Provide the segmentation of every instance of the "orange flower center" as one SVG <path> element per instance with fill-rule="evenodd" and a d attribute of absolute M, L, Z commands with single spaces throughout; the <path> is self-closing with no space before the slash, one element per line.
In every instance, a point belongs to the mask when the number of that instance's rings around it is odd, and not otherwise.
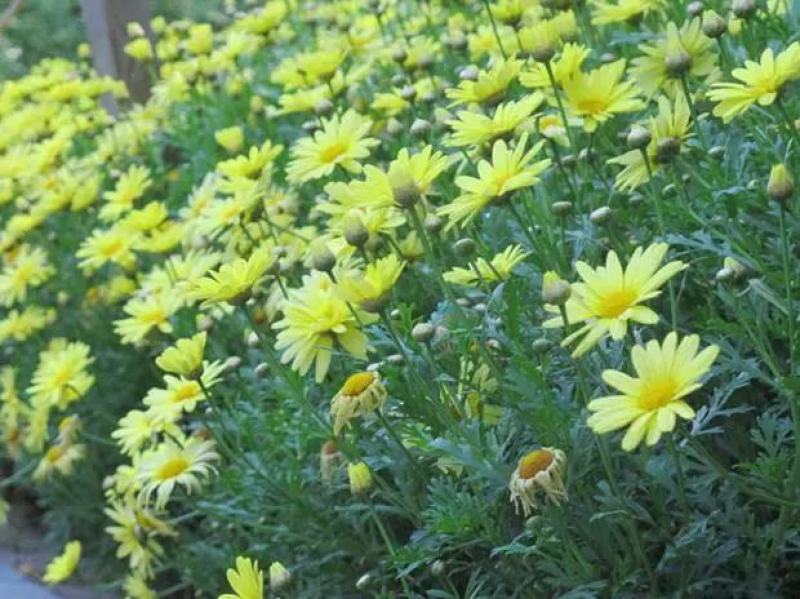
<path fill-rule="evenodd" d="M 626 311 L 634 302 L 638 295 L 633 290 L 622 288 L 611 292 L 601 298 L 597 311 L 598 315 L 604 318 L 616 318 Z"/>
<path fill-rule="evenodd" d="M 350 376 L 343 385 L 341 391 L 342 395 L 355 396 L 359 395 L 369 388 L 375 378 L 374 374 L 369 372 L 360 372 Z"/>
<path fill-rule="evenodd" d="M 174 478 L 186 471 L 190 465 L 189 461 L 184 456 L 177 456 L 168 460 L 158 468 L 155 474 L 155 478 L 162 481 Z"/>
<path fill-rule="evenodd" d="M 554 459 L 553 453 L 546 449 L 538 449 L 529 453 L 521 459 L 518 468 L 518 473 L 519 477 L 526 480 L 532 478 L 538 473 L 548 468 L 552 463 Z"/>

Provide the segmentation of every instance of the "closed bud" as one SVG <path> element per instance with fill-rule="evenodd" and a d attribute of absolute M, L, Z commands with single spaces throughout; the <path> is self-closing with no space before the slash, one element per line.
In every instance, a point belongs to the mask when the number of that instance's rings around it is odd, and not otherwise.
<path fill-rule="evenodd" d="M 676 137 L 666 137 L 658 142 L 656 148 L 656 161 L 662 164 L 671 162 L 680 152 L 681 145 L 680 140 Z"/>
<path fill-rule="evenodd" d="M 665 56 L 665 66 L 668 74 L 672 77 L 679 78 L 690 70 L 692 65 L 692 57 L 681 47 L 679 47 L 674 49 Z"/>
<path fill-rule="evenodd" d="M 677 195 L 677 188 L 675 184 L 670 183 L 666 185 L 662 188 L 661 193 L 664 197 L 671 197 Z"/>
<path fill-rule="evenodd" d="M 391 82 L 393 86 L 401 86 L 405 84 L 406 82 L 406 76 L 403 74 L 400 73 L 393 75 L 391 79 Z"/>
<path fill-rule="evenodd" d="M 464 80 L 471 81 L 475 81 L 478 79 L 480 71 L 475 65 L 468 65 L 459 71 L 459 79 Z"/>
<path fill-rule="evenodd" d="M 259 336 L 256 331 L 250 331 L 247 336 L 246 343 L 248 347 L 255 347 L 259 344 L 260 340 Z"/>
<path fill-rule="evenodd" d="M 459 31 L 449 38 L 448 43 L 454 50 L 460 51 L 466 48 L 468 44 L 468 40 L 464 34 Z"/>
<path fill-rule="evenodd" d="M 757 4 L 756 0 L 733 0 L 731 7 L 733 13 L 737 18 L 746 19 L 753 15 L 757 8 Z"/>
<path fill-rule="evenodd" d="M 637 193 L 632 193 L 628 199 L 628 203 L 632 206 L 636 206 L 640 204 L 644 201 L 644 197 L 641 194 Z"/>
<path fill-rule="evenodd" d="M 392 117 L 387 121 L 386 128 L 387 133 L 393 136 L 399 135 L 403 132 L 404 128 L 403 126 L 396 118 Z"/>
<path fill-rule="evenodd" d="M 612 216 L 612 209 L 608 206 L 601 206 L 590 213 L 590 220 L 593 224 L 598 225 L 608 223 Z"/>
<path fill-rule="evenodd" d="M 795 186 L 793 178 L 786 168 L 784 164 L 780 163 L 772 167 L 767 186 L 767 192 L 770 198 L 782 203 L 787 201 L 794 194 Z"/>
<path fill-rule="evenodd" d="M 399 365 L 404 362 L 404 358 L 402 354 L 392 354 L 386 357 L 387 363 L 394 365 Z"/>
<path fill-rule="evenodd" d="M 349 245 L 359 248 L 364 246 L 369 238 L 369 232 L 366 228 L 361 218 L 357 212 L 350 212 L 345 218 L 343 228 L 344 238 Z"/>
<path fill-rule="evenodd" d="M 560 278 L 558 274 L 553 271 L 548 271 L 543 275 L 542 292 L 542 300 L 544 304 L 561 305 L 565 304 L 571 295 L 571 287 L 568 282 Z"/>
<path fill-rule="evenodd" d="M 413 180 L 408 180 L 393 188 L 393 192 L 395 203 L 402 208 L 409 209 L 413 208 L 417 203 L 421 197 L 420 191 Z"/>
<path fill-rule="evenodd" d="M 577 166 L 578 162 L 576 158 L 573 154 L 567 154 L 562 157 L 561 160 L 562 165 L 566 168 L 571 169 L 575 168 Z"/>
<path fill-rule="evenodd" d="M 420 137 L 426 136 L 429 132 L 431 128 L 431 123 L 426 120 L 417 118 L 412 124 L 410 128 L 410 133 L 415 136 Z"/>
<path fill-rule="evenodd" d="M 301 127 L 305 133 L 313 133 L 318 129 L 319 125 L 317 121 L 313 120 L 308 120 L 302 123 Z"/>
<path fill-rule="evenodd" d="M 332 271 L 336 264 L 336 257 L 325 242 L 319 239 L 315 239 L 310 245 L 311 261 L 312 268 L 324 272 L 328 272 Z"/>
<path fill-rule="evenodd" d="M 552 44 L 544 44 L 536 47 L 532 50 L 530 54 L 533 59 L 537 62 L 542 63 L 548 63 L 552 59 L 555 54 L 555 49 Z"/>
<path fill-rule="evenodd" d="M 369 491 L 372 486 L 373 481 L 371 472 L 368 466 L 365 462 L 354 463 L 348 464 L 347 470 L 351 493 L 354 496 L 363 496 Z"/>
<path fill-rule="evenodd" d="M 242 359 L 238 356 L 231 356 L 224 362 L 224 367 L 226 371 L 232 371 L 238 369 L 242 362 Z"/>
<path fill-rule="evenodd" d="M 457 255 L 464 257 L 468 257 L 472 255 L 475 251 L 476 247 L 474 240 L 467 238 L 463 238 L 456 241 L 453 245 L 453 249 Z"/>
<path fill-rule="evenodd" d="M 442 560 L 436 559 L 431 566 L 431 572 L 433 575 L 438 577 L 443 575 L 445 571 L 445 562 Z"/>
<path fill-rule="evenodd" d="M 413 102 L 417 95 L 417 91 L 415 87 L 411 85 L 405 85 L 400 92 L 401 98 L 409 102 Z"/>
<path fill-rule="evenodd" d="M 382 250 L 385 244 L 384 239 L 378 235 L 374 234 L 370 235 L 364 247 L 368 252 L 373 253 L 377 253 Z"/>
<path fill-rule="evenodd" d="M 367 573 L 363 575 L 357 580 L 356 585 L 357 590 L 362 591 L 366 590 L 370 585 L 372 581 L 371 575 Z"/>
<path fill-rule="evenodd" d="M 330 114 L 333 110 L 334 106 L 332 102 L 328 99 L 321 99 L 314 107 L 314 111 L 316 115 L 324 116 Z"/>
<path fill-rule="evenodd" d="M 269 370 L 269 366 L 266 362 L 261 362 L 255 367 L 254 372 L 255 376 L 259 378 L 265 378 Z"/>
<path fill-rule="evenodd" d="M 429 54 L 425 54 L 419 59 L 417 64 L 420 69 L 426 70 L 430 69 L 433 65 L 435 61 L 433 56 Z"/>
<path fill-rule="evenodd" d="M 416 341 L 421 343 L 425 343 L 431 340 L 436 332 L 434 326 L 429 323 L 419 323 L 413 327 L 411 334 Z"/>
<path fill-rule="evenodd" d="M 531 349 L 534 354 L 544 354 L 552 348 L 552 342 L 545 338 L 540 338 L 533 341 L 531 345 Z"/>
<path fill-rule="evenodd" d="M 279 591 L 284 589 L 291 584 L 292 578 L 290 573 L 281 563 L 276 561 L 271 564 L 269 568 L 269 586 L 272 591 Z"/>
<path fill-rule="evenodd" d="M 724 156 L 725 152 L 725 147 L 720 145 L 716 145 L 709 149 L 708 154 L 712 159 L 719 160 Z"/>
<path fill-rule="evenodd" d="M 568 201 L 560 201 L 552 203 L 551 207 L 552 212 L 556 215 L 562 217 L 566 216 L 570 214 L 572 210 L 572 203 Z"/>
<path fill-rule="evenodd" d="M 604 52 L 600 57 L 601 62 L 605 63 L 609 63 L 614 62 L 619 58 L 616 54 L 609 52 Z"/>
<path fill-rule="evenodd" d="M 687 7 L 687 12 L 689 16 L 694 17 L 698 16 L 703 11 L 704 7 L 703 3 L 699 1 L 694 1 L 689 3 Z"/>
<path fill-rule="evenodd" d="M 627 136 L 627 142 L 628 146 L 634 149 L 645 149 L 650 144 L 652 137 L 650 131 L 646 128 L 635 124 L 630 130 Z"/>
<path fill-rule="evenodd" d="M 709 38 L 716 39 L 720 37 L 726 33 L 728 29 L 728 25 L 726 19 L 721 16 L 713 10 L 707 10 L 703 12 L 702 19 L 702 29 L 704 34 Z"/>
<path fill-rule="evenodd" d="M 407 52 L 402 48 L 396 48 L 392 53 L 392 58 L 395 62 L 400 63 L 404 62 L 407 58 Z"/>
<path fill-rule="evenodd" d="M 436 233 L 441 230 L 444 223 L 443 219 L 439 217 L 434 214 L 430 214 L 425 217 L 423 222 L 423 226 L 427 232 Z"/>

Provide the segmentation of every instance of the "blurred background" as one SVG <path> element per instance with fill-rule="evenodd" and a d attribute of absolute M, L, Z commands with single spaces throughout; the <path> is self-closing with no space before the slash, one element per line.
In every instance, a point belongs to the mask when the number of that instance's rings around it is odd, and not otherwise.
<path fill-rule="evenodd" d="M 74 57 L 78 44 L 87 40 L 81 12 L 81 0 L 23 0 L 6 27 L 0 31 L 0 80 L 22 76 L 34 64 L 43 58 L 57 56 Z M 233 3 L 222 0 L 150 0 L 152 14 L 165 16 L 170 20 L 178 18 L 197 18 L 201 16 L 204 22 L 224 21 L 223 8 Z M 0 0 L 0 14 L 12 4 L 12 0 Z"/>

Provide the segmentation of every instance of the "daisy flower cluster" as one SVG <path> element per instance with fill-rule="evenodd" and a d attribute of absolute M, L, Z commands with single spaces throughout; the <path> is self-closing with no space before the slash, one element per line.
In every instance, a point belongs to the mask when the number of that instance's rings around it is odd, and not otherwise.
<path fill-rule="evenodd" d="M 800 169 L 800 3 L 790 0 L 429 0 L 229 1 L 204 22 L 164 19 L 128 24 L 124 52 L 150 82 L 147 100 L 133 101 L 124 83 L 95 75 L 84 46 L 74 59 L 47 59 L 0 87 L 0 524 L 20 496 L 35 497 L 64 548 L 41 575 L 46 584 L 101 577 L 131 599 L 186 593 L 234 598 L 396 596 L 788 596 L 799 587 L 800 433 L 796 178 Z"/>

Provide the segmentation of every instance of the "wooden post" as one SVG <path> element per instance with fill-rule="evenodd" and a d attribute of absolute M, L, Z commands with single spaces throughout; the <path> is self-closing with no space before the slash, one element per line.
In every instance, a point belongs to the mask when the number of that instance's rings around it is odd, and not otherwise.
<path fill-rule="evenodd" d="M 125 82 L 130 96 L 135 101 L 145 101 L 149 95 L 149 76 L 146 66 L 136 61 L 124 53 L 124 47 L 128 43 L 127 24 L 131 22 L 139 23 L 148 36 L 153 40 L 150 24 L 149 0 L 82 0 L 82 10 L 88 40 L 91 46 L 94 66 L 97 72 Z M 103 103 L 112 114 L 118 114 L 118 107 L 113 98 L 105 97 Z"/>

